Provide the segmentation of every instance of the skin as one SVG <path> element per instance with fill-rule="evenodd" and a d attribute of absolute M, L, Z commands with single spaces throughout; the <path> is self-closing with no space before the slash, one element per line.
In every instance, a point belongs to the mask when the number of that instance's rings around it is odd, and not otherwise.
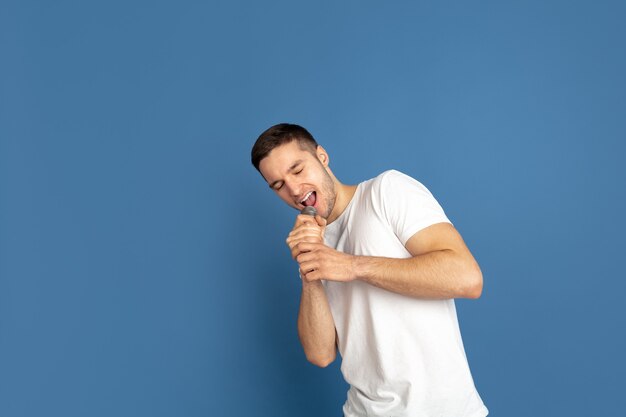
<path fill-rule="evenodd" d="M 308 361 L 324 368 L 336 358 L 336 331 L 325 291 L 320 280 L 347 282 L 358 279 L 386 290 L 416 298 L 426 299 L 477 298 L 481 295 L 483 283 L 481 270 L 459 233 L 448 223 L 434 224 L 418 232 L 409 239 L 405 246 L 412 257 L 404 259 L 352 255 L 341 252 L 325 245 L 323 239 L 325 227 L 336 219 L 345 209 L 356 191 L 356 186 L 341 184 L 330 170 L 328 154 L 320 145 L 314 153 L 301 147 L 295 140 L 276 148 L 260 162 L 260 172 L 278 197 L 295 209 L 300 210 L 304 207 L 300 201 L 310 190 L 318 193 L 315 206 L 319 214 L 314 218 L 304 215 L 298 215 L 293 228 L 286 240 L 292 257 L 298 262 L 303 285 L 298 320 L 298 333 Z"/>

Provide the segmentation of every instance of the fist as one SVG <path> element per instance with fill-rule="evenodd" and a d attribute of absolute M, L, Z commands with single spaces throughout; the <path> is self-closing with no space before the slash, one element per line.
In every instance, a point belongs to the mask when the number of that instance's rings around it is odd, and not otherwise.
<path fill-rule="evenodd" d="M 354 280 L 357 276 L 357 257 L 336 250 L 319 243 L 308 243 L 305 242 L 297 244 L 300 252 L 296 260 L 299 263 L 301 276 L 304 281 L 309 282 L 324 279 L 334 281 L 345 282 Z"/>
<path fill-rule="evenodd" d="M 315 217 L 300 214 L 296 218 L 294 226 L 292 230 L 287 237 L 286 242 L 291 252 L 292 259 L 296 259 L 302 251 L 298 249 L 298 244 L 303 242 L 312 243 L 323 243 L 324 233 L 326 225 L 326 219 L 317 214 Z"/>

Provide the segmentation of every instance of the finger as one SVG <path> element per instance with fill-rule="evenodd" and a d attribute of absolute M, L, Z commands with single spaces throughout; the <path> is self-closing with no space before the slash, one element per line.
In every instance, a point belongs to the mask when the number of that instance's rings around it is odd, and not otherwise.
<path fill-rule="evenodd" d="M 307 282 L 312 282 L 317 280 L 322 279 L 322 277 L 318 270 L 314 270 L 302 275 L 303 279 Z"/>
<path fill-rule="evenodd" d="M 285 240 L 290 250 L 293 250 L 296 245 L 303 240 L 294 236 L 290 236 Z"/>
<path fill-rule="evenodd" d="M 288 240 L 287 243 L 289 249 L 293 258 L 295 259 L 295 257 L 301 252 L 297 249 L 297 245 L 299 242 L 300 241 L 292 242 Z"/>
<path fill-rule="evenodd" d="M 292 253 L 292 257 L 295 259 L 299 254 L 313 251 L 324 247 L 324 245 L 320 242 L 318 238 L 310 239 L 314 241 L 300 240 L 298 242 L 294 242 L 293 246 L 290 248 Z"/>
<path fill-rule="evenodd" d="M 312 261 L 316 259 L 317 258 L 315 254 L 316 253 L 308 252 L 301 252 L 296 258 L 297 262 L 302 265 L 303 263 Z"/>
<path fill-rule="evenodd" d="M 300 263 L 300 270 L 302 271 L 307 275 L 314 271 L 316 269 L 315 266 L 315 262 L 303 262 L 305 263 Z"/>
<path fill-rule="evenodd" d="M 302 221 L 302 223 L 309 223 L 314 224 L 316 223 L 314 217 L 306 214 L 298 214 L 296 218 Z"/>
<path fill-rule="evenodd" d="M 290 250 L 293 250 L 298 244 L 302 242 L 309 243 L 323 243 L 323 240 L 319 233 L 303 232 L 288 237 L 285 241 Z"/>
<path fill-rule="evenodd" d="M 316 243 L 320 240 L 317 238 L 311 237 L 293 242 L 288 243 L 289 249 L 291 253 L 293 258 L 295 259 L 299 254 L 307 252 L 307 251 L 302 249 L 299 245 L 303 243 Z"/>
<path fill-rule="evenodd" d="M 318 244 L 316 243 L 308 242 L 304 242 L 300 241 L 302 242 L 297 243 L 294 249 L 296 249 L 300 252 L 307 252 L 315 249 Z"/>
<path fill-rule="evenodd" d="M 319 233 L 323 232 L 323 228 L 315 223 L 308 222 L 310 223 L 303 223 L 293 228 L 290 232 L 290 234 L 299 232 L 303 230 L 316 231 Z"/>
<path fill-rule="evenodd" d="M 318 226 L 325 227 L 327 224 L 327 220 L 320 215 L 318 213 L 315 217 L 315 221 L 316 221 Z"/>
<path fill-rule="evenodd" d="M 294 227 L 295 228 L 303 224 L 311 224 L 315 225 L 317 223 L 316 222 L 313 216 L 300 214 L 296 216 Z"/>
<path fill-rule="evenodd" d="M 312 250 L 310 245 L 319 245 L 319 243 L 313 242 L 309 242 L 302 240 L 298 240 L 300 241 L 295 242 L 293 246 L 289 249 L 291 249 L 292 258 L 296 260 L 297 256 L 303 253 L 308 252 Z"/>
<path fill-rule="evenodd" d="M 316 234 L 321 235 L 322 229 L 318 226 L 314 226 L 304 225 L 300 227 L 291 231 L 288 236 L 295 236 L 299 234 L 306 233 L 312 233 Z"/>
<path fill-rule="evenodd" d="M 306 236 L 311 236 L 309 237 L 317 236 L 320 242 L 324 241 L 323 240 L 323 229 L 316 225 L 304 224 L 292 230 L 288 235 L 287 239 L 289 239 L 292 241 L 302 238 Z"/>
<path fill-rule="evenodd" d="M 287 238 L 290 242 L 305 241 L 322 242 L 322 237 L 320 231 L 306 230 L 302 230 L 301 232 L 295 233 Z"/>
<path fill-rule="evenodd" d="M 297 257 L 302 253 L 296 246 L 291 249 L 291 255 L 294 260 L 297 260 Z"/>
<path fill-rule="evenodd" d="M 301 241 L 293 246 L 292 251 L 292 256 L 294 259 L 301 253 L 317 250 L 325 248 L 324 244 L 320 242 L 309 242 Z"/>
<path fill-rule="evenodd" d="M 292 258 L 297 261 L 297 257 L 303 253 L 304 253 L 300 246 L 302 242 L 303 241 L 297 241 L 290 249 Z"/>

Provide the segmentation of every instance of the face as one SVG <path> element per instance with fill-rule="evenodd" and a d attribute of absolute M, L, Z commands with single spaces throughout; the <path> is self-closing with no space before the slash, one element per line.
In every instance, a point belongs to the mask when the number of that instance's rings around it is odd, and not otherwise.
<path fill-rule="evenodd" d="M 322 217 L 328 218 L 335 204 L 336 194 L 334 182 L 328 171 L 328 156 L 323 148 L 319 146 L 315 154 L 301 148 L 296 139 L 272 150 L 259 164 L 260 171 L 272 190 L 284 201 L 290 206 L 301 211 L 306 205 L 312 205 Z"/>

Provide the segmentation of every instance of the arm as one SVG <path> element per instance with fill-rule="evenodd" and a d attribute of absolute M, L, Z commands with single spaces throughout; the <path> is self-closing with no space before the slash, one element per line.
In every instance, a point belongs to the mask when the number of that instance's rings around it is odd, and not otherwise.
<path fill-rule="evenodd" d="M 336 331 L 324 289 L 321 281 L 307 282 L 302 279 L 303 283 L 298 320 L 298 335 L 308 361 L 320 367 L 325 367 L 334 361 L 336 354 Z"/>
<path fill-rule="evenodd" d="M 325 367 L 334 361 L 336 354 L 336 329 L 322 282 L 318 280 L 311 283 L 302 278 L 302 290 L 297 324 L 299 338 L 307 359 L 312 363 L 321 367 Z M 292 257 L 296 257 L 300 253 L 296 248 L 300 242 L 306 242 L 323 244 L 323 233 L 326 221 L 318 215 L 315 222 L 311 216 L 298 216 L 294 228 L 287 239 L 287 243 L 292 252 Z"/>
<path fill-rule="evenodd" d="M 322 278 L 331 280 L 346 281 L 358 279 L 387 290 L 414 297 L 434 299 L 457 298 L 478 298 L 482 291 L 482 274 L 478 265 L 460 235 L 452 225 L 447 223 L 438 223 L 425 228 L 415 234 L 407 241 L 405 246 L 411 257 L 403 259 L 349 255 L 332 249 L 320 244 L 303 242 L 298 245 L 302 253 L 296 258 L 300 264 L 304 280 L 312 282 Z"/>

